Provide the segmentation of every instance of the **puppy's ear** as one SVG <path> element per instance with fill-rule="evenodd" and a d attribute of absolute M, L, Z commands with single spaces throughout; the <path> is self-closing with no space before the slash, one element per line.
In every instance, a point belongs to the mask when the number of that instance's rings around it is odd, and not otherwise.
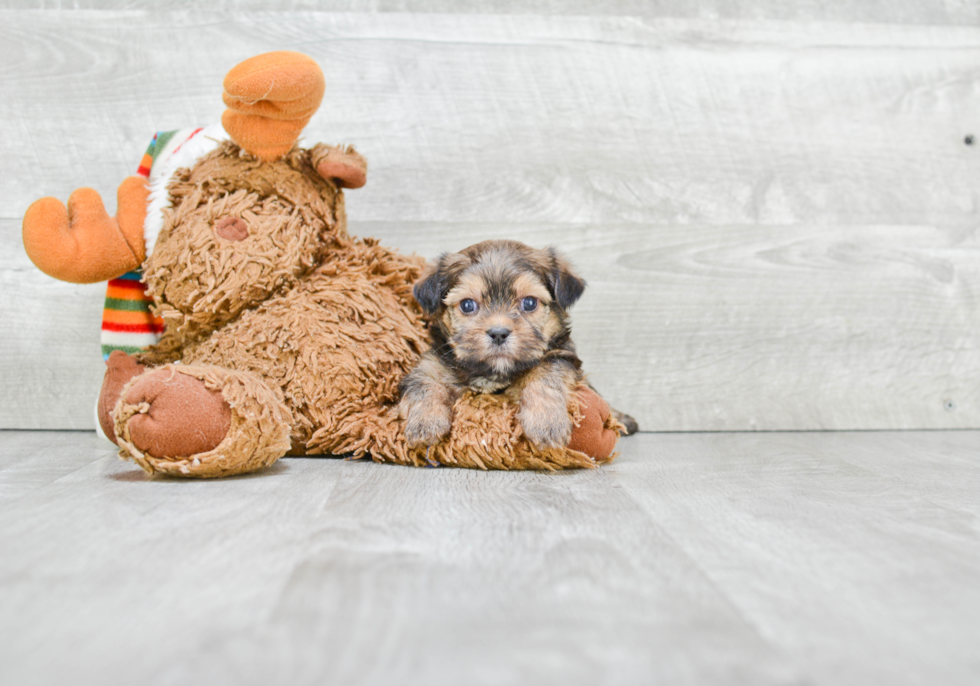
<path fill-rule="evenodd" d="M 443 301 L 456 282 L 459 276 L 472 262 L 471 258 L 461 253 L 444 253 L 413 287 L 413 295 L 427 315 L 433 315 L 442 307 Z"/>
<path fill-rule="evenodd" d="M 582 295 L 587 283 L 574 272 L 569 262 L 553 248 L 548 248 L 548 271 L 546 277 L 549 290 L 555 301 L 562 309 L 566 309 L 576 302 Z"/>
<path fill-rule="evenodd" d="M 438 264 L 432 268 L 413 286 L 413 295 L 426 315 L 434 315 L 442 305 L 444 289 L 444 280 Z"/>

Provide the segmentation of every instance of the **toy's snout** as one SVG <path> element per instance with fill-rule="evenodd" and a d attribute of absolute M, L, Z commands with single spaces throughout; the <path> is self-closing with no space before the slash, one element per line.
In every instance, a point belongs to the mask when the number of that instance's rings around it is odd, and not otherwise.
<path fill-rule="evenodd" d="M 242 218 L 229 216 L 221 219 L 214 223 L 213 227 L 216 235 L 220 238 L 231 241 L 241 241 L 248 237 L 249 231 L 247 223 Z"/>

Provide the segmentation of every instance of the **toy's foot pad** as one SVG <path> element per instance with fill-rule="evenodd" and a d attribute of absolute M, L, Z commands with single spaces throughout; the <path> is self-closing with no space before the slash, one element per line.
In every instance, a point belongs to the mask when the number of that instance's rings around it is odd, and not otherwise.
<path fill-rule="evenodd" d="M 585 453 L 599 460 L 609 458 L 613 452 L 622 428 L 614 419 L 609 405 L 593 389 L 586 387 L 579 387 L 577 399 L 582 419 L 574 431 L 567 448 Z"/>
<path fill-rule="evenodd" d="M 269 466 L 290 448 L 291 417 L 281 397 L 251 373 L 216 367 L 176 364 L 149 371 L 135 378 L 123 390 L 113 413 L 121 458 L 135 460 L 147 473 L 189 477 L 219 477 L 249 472 Z"/>
<path fill-rule="evenodd" d="M 213 450 L 228 433 L 231 422 L 231 410 L 218 391 L 207 389 L 201 380 L 169 369 L 163 369 L 144 374 L 131 385 L 125 395 L 125 403 L 138 406 L 140 411 L 129 419 L 130 440 L 139 450 L 154 456 L 184 457 Z"/>

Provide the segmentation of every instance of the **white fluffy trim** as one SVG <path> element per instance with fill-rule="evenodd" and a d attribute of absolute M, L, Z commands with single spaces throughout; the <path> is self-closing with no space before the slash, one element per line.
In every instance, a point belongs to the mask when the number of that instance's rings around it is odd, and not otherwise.
<path fill-rule="evenodd" d="M 170 200 L 167 187 L 175 172 L 182 167 L 192 167 L 200 157 L 214 150 L 222 142 L 230 138 L 219 122 L 201 129 L 187 129 L 178 131 L 167 143 L 164 149 L 154 159 L 149 179 L 150 191 L 146 218 L 144 224 L 144 237 L 147 257 L 151 254 L 163 225 L 163 210 L 170 207 Z"/>

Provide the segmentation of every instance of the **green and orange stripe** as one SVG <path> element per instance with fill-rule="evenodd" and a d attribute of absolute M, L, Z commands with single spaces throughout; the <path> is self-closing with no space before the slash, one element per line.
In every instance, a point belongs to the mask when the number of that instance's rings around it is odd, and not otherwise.
<path fill-rule="evenodd" d="M 152 300 L 146 293 L 146 286 L 141 281 L 142 272 L 136 269 L 108 282 L 101 332 L 101 346 L 103 357 L 106 361 L 113 350 L 121 350 L 127 353 L 137 353 L 158 341 L 164 329 L 163 321 L 152 314 L 150 307 Z M 157 132 L 142 159 L 137 174 L 149 178 L 154 159 L 176 132 Z"/>

